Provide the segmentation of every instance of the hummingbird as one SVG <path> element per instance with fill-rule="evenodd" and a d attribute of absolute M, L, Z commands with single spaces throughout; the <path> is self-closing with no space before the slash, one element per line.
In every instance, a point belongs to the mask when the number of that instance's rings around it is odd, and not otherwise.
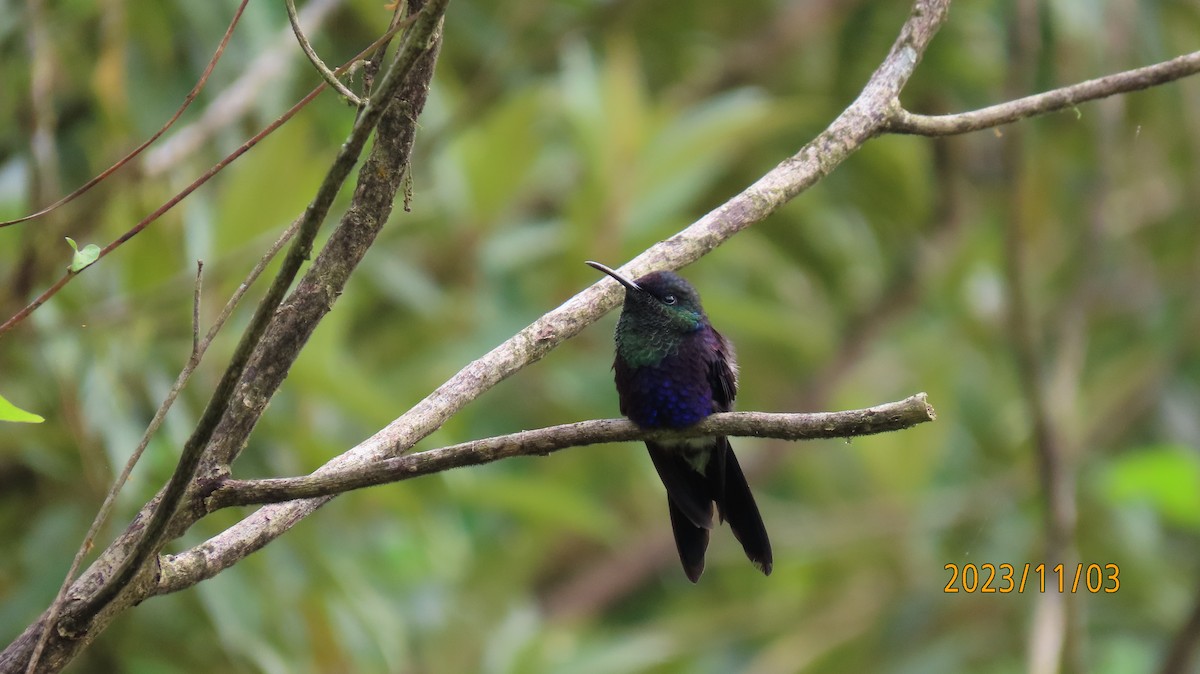
<path fill-rule="evenodd" d="M 625 300 L 615 333 L 616 352 L 613 368 L 621 413 L 643 429 L 680 429 L 694 425 L 713 413 L 731 411 L 737 391 L 737 367 L 733 345 L 714 329 L 702 307 L 700 295 L 686 280 L 671 271 L 657 271 L 631 280 L 602 264 L 590 260 L 585 263 L 613 278 L 625 287 Z M 668 442 L 646 440 L 646 447 L 667 494 L 669 514 L 677 550 L 686 576 L 694 584 L 701 577 L 713 522 L 713 505 L 720 521 L 727 522 L 751 562 L 768 576 L 772 569 L 772 553 L 768 535 L 747 481 L 726 437 L 707 437 Z"/>

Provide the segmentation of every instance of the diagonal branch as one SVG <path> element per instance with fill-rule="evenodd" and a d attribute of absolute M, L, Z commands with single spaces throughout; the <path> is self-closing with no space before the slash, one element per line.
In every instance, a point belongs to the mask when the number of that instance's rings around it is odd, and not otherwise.
<path fill-rule="evenodd" d="M 1200 50 L 1157 64 L 1110 75 L 968 112 L 934 116 L 915 114 L 901 108 L 896 110 L 885 126 L 885 132 L 930 136 L 955 135 L 990 128 L 1027 118 L 1073 107 L 1080 103 L 1148 88 L 1200 73 Z"/>
<path fill-rule="evenodd" d="M 455 468 L 479 465 L 517 456 L 544 455 L 571 447 L 636 440 L 717 436 L 748 436 L 795 440 L 861 436 L 903 429 L 934 420 L 936 415 L 923 392 L 903 400 L 863 409 L 828 413 L 789 413 L 739 412 L 715 414 L 693 427 L 680 431 L 647 431 L 624 419 L 593 420 L 560 425 L 468 442 L 419 453 L 395 457 L 343 471 L 288 478 L 226 481 L 212 493 L 207 502 L 209 511 L 231 506 L 271 503 L 333 495 L 360 488 L 396 482 Z"/>

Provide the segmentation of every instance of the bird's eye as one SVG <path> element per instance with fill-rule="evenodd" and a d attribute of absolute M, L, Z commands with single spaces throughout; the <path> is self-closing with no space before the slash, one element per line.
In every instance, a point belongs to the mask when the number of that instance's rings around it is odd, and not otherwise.
<path fill-rule="evenodd" d="M 667 294 L 662 299 L 663 303 L 669 305 L 674 305 L 677 301 L 675 296 L 671 294 Z"/>

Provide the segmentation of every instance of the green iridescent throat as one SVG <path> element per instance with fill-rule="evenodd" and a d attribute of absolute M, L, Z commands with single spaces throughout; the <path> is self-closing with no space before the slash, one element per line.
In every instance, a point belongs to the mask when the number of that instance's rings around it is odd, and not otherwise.
<path fill-rule="evenodd" d="M 670 307 L 660 306 L 651 316 L 641 315 L 632 318 L 628 313 L 623 313 L 618 323 L 616 334 L 617 353 L 632 367 L 654 366 L 679 349 L 685 335 L 700 328 L 702 324 L 702 314 L 683 307 Z"/>

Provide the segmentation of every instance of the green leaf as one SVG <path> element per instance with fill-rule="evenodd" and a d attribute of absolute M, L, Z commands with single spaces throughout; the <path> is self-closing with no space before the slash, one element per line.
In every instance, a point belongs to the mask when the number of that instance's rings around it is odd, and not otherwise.
<path fill-rule="evenodd" d="M 1173 445 L 1163 445 L 1150 447 L 1119 458 L 1110 465 L 1104 480 L 1107 492 L 1112 501 L 1119 503 L 1137 502 L 1147 503 L 1169 523 L 1194 529 L 1200 529 L 1200 460 L 1190 448 Z"/>
<path fill-rule="evenodd" d="M 65 237 L 67 241 L 74 251 L 71 263 L 68 268 L 72 273 L 77 273 L 95 262 L 98 258 L 100 254 L 100 249 L 98 245 L 94 244 L 88 244 L 81 251 L 78 247 L 75 241 L 69 237 Z"/>
<path fill-rule="evenodd" d="M 43 417 L 21 409 L 14 405 L 2 396 L 0 396 L 0 421 L 5 421 L 27 423 L 40 423 L 44 421 Z"/>

